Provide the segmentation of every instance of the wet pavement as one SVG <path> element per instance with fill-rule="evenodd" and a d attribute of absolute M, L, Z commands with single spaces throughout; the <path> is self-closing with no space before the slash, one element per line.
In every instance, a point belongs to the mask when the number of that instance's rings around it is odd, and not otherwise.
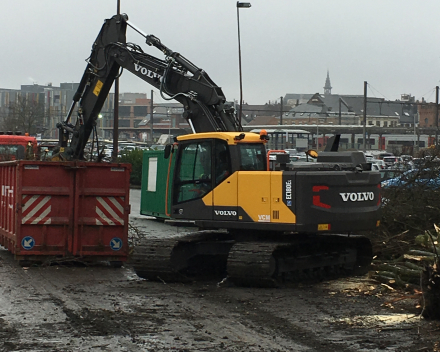
<path fill-rule="evenodd" d="M 148 281 L 138 278 L 129 265 L 114 269 L 104 263 L 92 266 L 71 266 L 67 265 L 21 268 L 10 253 L 0 249 L 0 351 L 277 351 L 438 351 L 436 342 L 440 340 L 440 327 L 438 323 L 419 319 L 420 307 L 416 307 L 418 300 L 406 298 L 404 292 L 391 292 L 366 276 L 276 289 L 262 289 L 236 287 L 226 281 L 200 281 L 186 284 Z M 192 229 L 173 226 L 138 215 L 140 190 L 132 190 L 130 223 L 146 236 L 161 237 L 177 235 Z"/>

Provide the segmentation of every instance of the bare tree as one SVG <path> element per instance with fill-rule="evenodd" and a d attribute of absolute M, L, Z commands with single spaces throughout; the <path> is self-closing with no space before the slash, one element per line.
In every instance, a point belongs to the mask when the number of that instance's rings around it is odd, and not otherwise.
<path fill-rule="evenodd" d="M 4 131 L 8 131 L 17 132 L 15 131 L 27 132 L 32 135 L 41 132 L 42 127 L 44 120 L 44 103 L 22 96 L 18 96 L 16 102 L 10 102 L 6 113 L 2 117 L 1 126 Z"/>

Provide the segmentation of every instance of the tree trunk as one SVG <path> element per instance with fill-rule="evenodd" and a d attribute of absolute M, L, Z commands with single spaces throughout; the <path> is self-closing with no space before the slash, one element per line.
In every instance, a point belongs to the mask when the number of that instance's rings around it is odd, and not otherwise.
<path fill-rule="evenodd" d="M 423 269 L 421 280 L 421 284 L 423 295 L 423 309 L 422 316 L 427 319 L 440 319 L 440 278 L 439 265 L 438 261 L 433 265 L 425 266 L 424 271 Z"/>

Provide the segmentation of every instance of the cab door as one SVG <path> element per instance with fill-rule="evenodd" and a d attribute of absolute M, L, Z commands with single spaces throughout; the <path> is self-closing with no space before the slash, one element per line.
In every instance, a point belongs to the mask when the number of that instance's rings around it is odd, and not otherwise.
<path fill-rule="evenodd" d="M 229 148 L 225 140 L 214 140 L 213 157 L 213 164 L 214 168 L 213 177 L 214 188 L 212 192 L 213 211 L 213 219 L 219 221 L 236 221 L 238 218 L 238 201 L 237 190 L 238 188 L 237 173 L 232 174 L 231 155 Z"/>
<path fill-rule="evenodd" d="M 173 197 L 172 218 L 194 220 L 212 220 L 212 195 L 213 181 L 212 177 L 213 163 L 213 145 L 214 141 L 210 139 L 190 141 L 179 144 L 173 187 Z"/>

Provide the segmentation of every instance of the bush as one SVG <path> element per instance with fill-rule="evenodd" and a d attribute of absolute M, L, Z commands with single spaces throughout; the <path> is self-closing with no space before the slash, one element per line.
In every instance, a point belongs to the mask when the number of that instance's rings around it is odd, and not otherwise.
<path fill-rule="evenodd" d="M 142 166 L 143 154 L 143 150 L 139 149 L 134 150 L 125 152 L 124 151 L 118 159 L 119 162 L 124 163 L 128 163 L 132 165 L 132 171 L 130 177 L 130 184 L 140 186 L 142 179 Z"/>
<path fill-rule="evenodd" d="M 405 184 L 393 187 L 383 188 L 381 193 L 383 199 L 381 224 L 377 231 L 370 237 L 372 241 L 375 253 L 378 257 L 385 258 L 397 258 L 411 248 L 414 244 L 415 237 L 428 231 L 433 229 L 434 224 L 440 224 L 440 188 L 436 187 L 430 186 L 423 182 L 417 182 L 417 177 L 411 177 L 407 179 Z M 419 170 L 415 174 L 422 172 L 421 170 L 432 170 L 432 179 L 439 177 L 439 154 L 436 149 L 430 148 L 419 154 Z"/>

